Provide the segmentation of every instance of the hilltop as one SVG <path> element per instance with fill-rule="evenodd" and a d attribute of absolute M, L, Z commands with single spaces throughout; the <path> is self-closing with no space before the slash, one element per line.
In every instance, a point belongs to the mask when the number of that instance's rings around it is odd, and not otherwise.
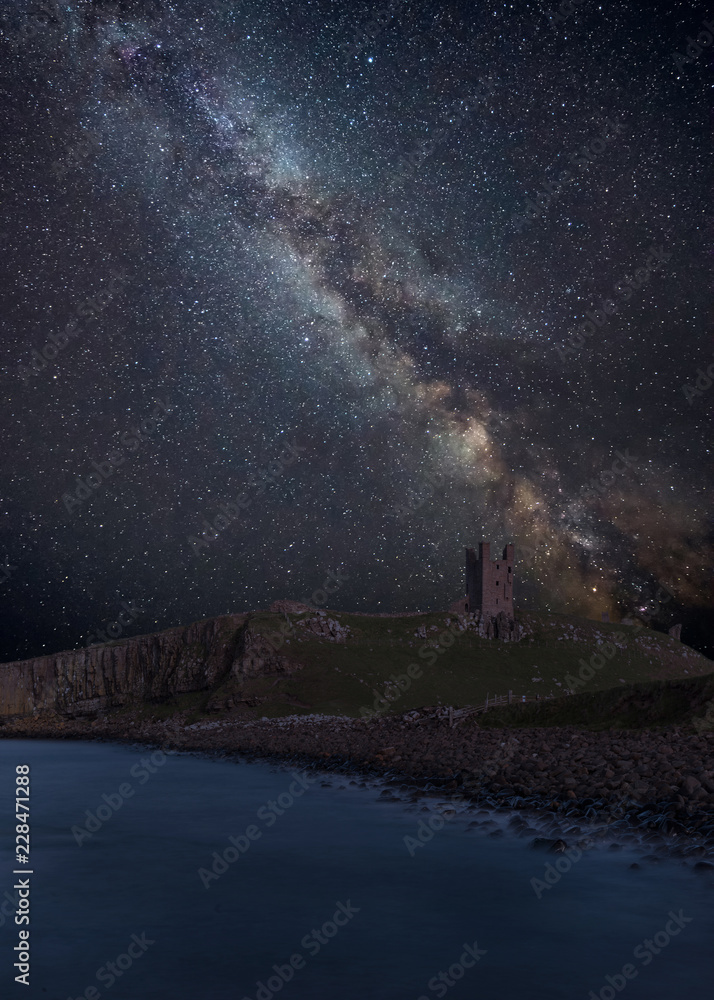
<path fill-rule="evenodd" d="M 579 697 L 644 682 L 665 682 L 698 678 L 712 673 L 713 662 L 673 638 L 640 626 L 602 623 L 566 615 L 525 613 L 518 616 L 523 636 L 515 642 L 482 638 L 471 616 L 440 612 L 381 615 L 305 610 L 295 613 L 271 610 L 224 616 L 161 632 L 0 666 L 0 717 L 20 717 L 39 712 L 91 719 L 117 709 L 159 718 L 179 713 L 192 722 L 205 716 L 253 719 L 306 714 L 353 717 L 404 712 L 425 706 L 477 706 L 495 695 L 544 699 L 559 698 L 575 686 Z"/>

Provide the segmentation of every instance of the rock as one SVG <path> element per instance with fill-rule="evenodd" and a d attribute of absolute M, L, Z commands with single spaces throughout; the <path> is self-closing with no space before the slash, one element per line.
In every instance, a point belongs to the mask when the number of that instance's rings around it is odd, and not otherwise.
<path fill-rule="evenodd" d="M 689 775 L 683 780 L 681 787 L 685 794 L 692 797 L 701 787 L 701 783 L 693 776 Z"/>
<path fill-rule="evenodd" d="M 588 732 L 567 727 L 550 727 L 545 744 L 543 729 L 450 728 L 445 722 L 444 707 L 421 708 L 398 716 L 364 719 L 308 715 L 260 720 L 258 700 L 241 690 L 242 677 L 284 676 L 295 667 L 276 650 L 263 649 L 241 616 L 227 616 L 218 632 L 212 622 L 200 623 L 190 631 L 192 661 L 182 663 L 177 651 L 188 636 L 181 630 L 47 658 L 52 666 L 36 671 L 37 695 L 55 705 L 54 669 L 61 668 L 66 679 L 69 656 L 76 657 L 72 670 L 82 664 L 82 695 L 93 714 L 71 718 L 50 711 L 3 721 L 3 737 L 88 738 L 145 740 L 192 750 L 271 756 L 294 767 L 316 762 L 320 770 L 343 771 L 364 787 L 363 774 L 385 774 L 408 798 L 417 789 L 438 791 L 439 795 L 465 794 L 481 807 L 500 811 L 505 823 L 520 808 L 536 829 L 516 819 L 509 824 L 514 833 L 556 855 L 587 832 L 594 842 L 626 844 L 637 826 L 654 858 L 670 857 L 674 837 L 687 864 L 714 859 L 714 748 L 714 736 L 669 728 L 664 735 L 645 730 Z M 139 724 L 130 724 L 133 691 L 180 692 L 194 684 L 221 704 L 235 701 L 229 717 L 188 725 L 180 712 L 164 723 L 148 714 Z M 112 697 L 124 698 L 125 712 L 120 715 L 102 707 L 107 688 L 103 679 L 116 671 Z M 158 664 L 157 674 L 136 671 L 139 662 Z M 329 615 L 308 614 L 329 630 Z M 369 780 L 375 798 L 385 789 Z M 620 791 L 614 793 L 602 783 L 606 780 Z M 232 677 L 229 690 L 219 678 Z M 482 832 L 496 831 L 492 822 Z"/>
<path fill-rule="evenodd" d="M 544 850 L 550 853 L 561 853 L 566 850 L 567 846 L 566 842 L 560 838 L 554 839 L 538 837 L 533 840 L 529 846 L 531 849 Z"/>

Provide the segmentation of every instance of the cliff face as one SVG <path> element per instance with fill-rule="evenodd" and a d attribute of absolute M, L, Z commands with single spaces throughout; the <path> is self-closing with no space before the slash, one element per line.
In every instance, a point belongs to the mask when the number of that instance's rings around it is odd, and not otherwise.
<path fill-rule="evenodd" d="M 206 690 L 220 683 L 232 673 L 242 672 L 247 636 L 247 615 L 236 614 L 198 622 L 190 626 L 86 648 L 0 665 L 0 716 L 28 715 L 35 711 L 50 711 L 73 716 L 91 714 L 105 709 L 142 701 L 159 701 L 177 694 Z"/>

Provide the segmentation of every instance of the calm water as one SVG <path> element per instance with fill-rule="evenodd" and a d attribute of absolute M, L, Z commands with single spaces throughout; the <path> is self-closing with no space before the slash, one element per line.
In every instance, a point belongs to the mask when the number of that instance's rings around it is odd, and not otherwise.
<path fill-rule="evenodd" d="M 713 879 L 672 862 L 629 871 L 634 854 L 591 850 L 538 899 L 529 880 L 543 875 L 547 857 L 529 850 L 521 838 L 490 839 L 454 819 L 411 857 L 402 838 L 415 835 L 419 821 L 430 814 L 376 799 L 378 790 L 315 784 L 290 804 L 291 773 L 265 765 L 204 760 L 187 755 L 169 756 L 150 776 L 138 762 L 151 752 L 81 743 L 0 741 L 0 896 L 13 888 L 12 799 L 14 765 L 26 762 L 32 767 L 32 975 L 30 988 L 14 983 L 13 947 L 18 941 L 14 917 L 0 916 L 0 996 L 61 1000 L 108 995 L 113 1000 L 268 1000 L 279 995 L 282 1000 L 414 1000 L 446 996 L 455 1000 L 571 1000 L 620 995 L 608 986 L 608 974 L 629 1000 L 708 1000 L 712 995 Z M 198 872 L 250 827 L 255 840 L 237 841 L 248 849 L 205 889 Z M 80 848 L 73 833 L 101 803 L 104 793 L 116 804 L 128 784 L 133 793 Z M 655 954 L 637 946 L 665 930 L 670 909 L 692 920 Z M 486 951 L 473 966 L 464 944 Z M 280 817 L 265 805 L 270 799 L 286 808 Z M 636 974 L 630 981 L 621 975 L 625 964 Z"/>

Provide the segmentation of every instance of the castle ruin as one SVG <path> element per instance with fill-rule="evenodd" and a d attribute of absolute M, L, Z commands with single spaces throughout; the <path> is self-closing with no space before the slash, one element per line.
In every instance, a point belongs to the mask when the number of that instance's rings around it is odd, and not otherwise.
<path fill-rule="evenodd" d="M 465 610 L 469 612 L 480 611 L 483 615 L 496 616 L 503 612 L 509 618 L 513 618 L 513 579 L 514 547 L 512 543 L 506 545 L 501 558 L 491 562 L 490 543 L 481 541 L 478 548 L 478 556 L 474 549 L 465 548 L 466 564 L 466 587 Z"/>
<path fill-rule="evenodd" d="M 480 633 L 489 638 L 518 639 L 522 633 L 520 627 L 515 623 L 513 605 L 513 585 L 514 547 L 512 543 L 506 545 L 501 556 L 491 560 L 490 543 L 480 542 L 477 550 L 465 548 L 465 572 L 466 594 L 450 609 L 464 615 L 468 615 L 476 622 Z"/>

